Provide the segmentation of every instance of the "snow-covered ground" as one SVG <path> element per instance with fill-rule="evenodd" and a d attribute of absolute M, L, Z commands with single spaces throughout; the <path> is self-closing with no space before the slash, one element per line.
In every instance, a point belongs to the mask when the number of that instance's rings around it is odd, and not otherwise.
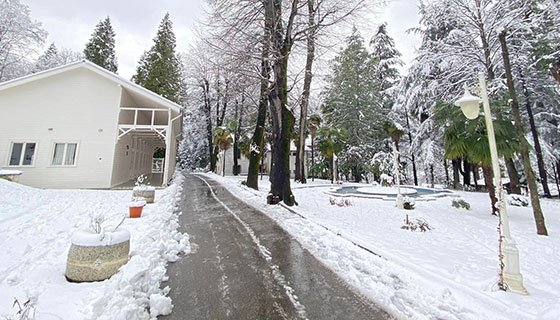
<path fill-rule="evenodd" d="M 267 206 L 265 197 L 270 187 L 267 178 L 259 181 L 261 191 L 256 191 L 241 185 L 242 177 L 224 177 L 207 174 L 228 187 L 231 192 L 251 205 L 264 211 L 295 237 L 311 252 L 363 293 L 403 318 L 418 319 L 548 319 L 560 319 L 560 200 L 542 199 L 542 206 L 550 236 L 537 236 L 531 208 L 508 206 L 512 236 L 517 241 L 524 284 L 529 292 L 528 296 L 498 290 L 496 283 L 498 272 L 498 249 L 497 218 L 489 214 L 490 203 L 487 193 L 458 192 L 471 206 L 470 210 L 458 209 L 451 206 L 452 197 L 439 198 L 433 201 L 416 201 L 416 210 L 400 210 L 395 208 L 393 201 L 350 197 L 351 206 L 331 204 L 331 196 L 324 193 L 332 188 L 324 180 L 306 185 L 292 184 L 294 195 L 299 204 L 289 210 L 281 206 Z M 427 232 L 413 232 L 401 229 L 406 213 L 411 218 L 422 218 L 433 228 Z"/>
<path fill-rule="evenodd" d="M 90 283 L 69 283 L 64 276 L 67 256 L 72 233 L 76 230 L 89 227 L 90 217 L 102 214 L 106 216 L 106 223 L 117 225 L 128 210 L 126 206 L 131 197 L 131 191 L 55 190 L 35 189 L 0 179 L 0 241 L 1 245 L 0 274 L 0 318 L 14 316 L 17 309 L 12 307 L 15 297 L 21 304 L 30 299 L 34 305 L 37 319 L 147 319 L 171 312 L 171 301 L 166 295 L 169 289 L 160 287 L 161 282 L 166 280 L 166 266 L 168 262 L 177 260 L 177 253 L 189 251 L 188 237 L 177 232 L 177 200 L 182 188 L 183 175 L 178 175 L 173 184 L 168 188 L 156 191 L 156 202 L 145 207 L 141 218 L 135 219 L 126 218 L 120 228 L 126 228 L 131 233 L 129 262 L 121 268 L 117 274 L 105 281 Z"/>

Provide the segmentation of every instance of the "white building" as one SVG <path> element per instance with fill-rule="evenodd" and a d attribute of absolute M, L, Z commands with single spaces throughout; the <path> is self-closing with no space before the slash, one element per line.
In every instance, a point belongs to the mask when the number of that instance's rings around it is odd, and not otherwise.
<path fill-rule="evenodd" d="M 234 162 L 233 155 L 233 146 L 228 149 L 225 152 L 225 175 L 233 175 Z M 270 173 L 271 163 L 272 159 L 270 151 L 266 151 L 261 163 L 260 168 L 263 173 L 268 174 Z M 248 175 L 249 159 L 242 154 L 240 154 L 238 161 L 239 171 L 240 175 Z M 290 150 L 290 176 L 293 177 L 295 173 L 296 145 L 291 141 Z M 216 173 L 221 175 L 224 168 L 223 156 L 224 152 L 220 150 L 216 165 Z M 306 174 L 308 174 L 309 162 L 311 157 L 310 154 L 310 138 L 306 141 L 305 164 L 305 168 Z M 267 150 L 270 150 L 270 146 L 267 146 Z"/>
<path fill-rule="evenodd" d="M 180 106 L 158 95 L 88 61 L 81 61 L 6 82 L 0 84 L 0 168 L 22 170 L 19 182 L 30 186 L 48 188 L 111 188 L 127 182 L 142 174 L 151 175 L 152 157 L 155 148 L 165 148 L 163 177 L 159 183 L 166 184 L 174 171 L 177 147 L 182 125 Z"/>

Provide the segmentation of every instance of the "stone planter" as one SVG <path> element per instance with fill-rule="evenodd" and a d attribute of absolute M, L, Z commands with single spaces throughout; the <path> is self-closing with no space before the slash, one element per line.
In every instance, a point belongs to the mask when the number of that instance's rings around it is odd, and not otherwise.
<path fill-rule="evenodd" d="M 146 201 L 148 203 L 153 203 L 155 199 L 155 187 L 151 186 L 137 186 L 133 188 L 133 197 L 136 198 L 143 197 Z"/>
<path fill-rule="evenodd" d="M 88 282 L 106 280 L 116 273 L 121 266 L 127 263 L 130 247 L 130 231 L 120 228 L 113 232 L 105 232 L 103 236 L 100 234 L 89 231 L 80 230 L 75 232 L 72 237 L 72 243 L 68 255 L 65 275 L 68 280 L 74 282 Z"/>

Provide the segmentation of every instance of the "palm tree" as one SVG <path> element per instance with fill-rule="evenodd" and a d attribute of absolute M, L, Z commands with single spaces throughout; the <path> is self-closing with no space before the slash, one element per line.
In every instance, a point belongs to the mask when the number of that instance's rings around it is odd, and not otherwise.
<path fill-rule="evenodd" d="M 343 128 L 335 126 L 324 126 L 319 128 L 317 132 L 318 142 L 318 149 L 326 158 L 330 160 L 331 183 L 334 183 L 335 177 L 335 158 L 336 154 L 341 152 L 348 136 L 348 132 Z"/>
<path fill-rule="evenodd" d="M 437 123 L 446 125 L 444 132 L 444 145 L 446 158 L 452 160 L 466 157 L 470 163 L 479 165 L 482 169 L 485 183 L 491 202 L 493 215 L 498 215 L 498 209 L 496 205 L 497 200 L 493 183 L 493 179 L 491 159 L 484 117 L 480 117 L 474 120 L 467 120 L 463 117 L 459 108 L 443 103 L 438 103 L 436 107 L 436 111 L 434 116 Z M 500 113 L 495 113 L 498 114 L 497 118 L 493 121 L 497 147 L 499 155 L 509 158 L 513 157 L 519 149 L 519 142 L 515 133 L 515 129 L 511 121 L 500 116 Z"/>
<path fill-rule="evenodd" d="M 218 147 L 223 152 L 222 163 L 223 161 L 222 168 L 222 176 L 226 175 L 225 174 L 225 166 L 226 150 L 230 148 L 232 143 L 233 143 L 233 139 L 231 135 L 231 131 L 227 128 L 222 126 L 215 128 L 214 133 L 214 145 Z"/>

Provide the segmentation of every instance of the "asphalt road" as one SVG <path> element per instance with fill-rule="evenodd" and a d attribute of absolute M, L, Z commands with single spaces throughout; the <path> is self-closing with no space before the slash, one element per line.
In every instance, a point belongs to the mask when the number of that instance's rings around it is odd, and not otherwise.
<path fill-rule="evenodd" d="M 295 240 L 267 216 L 238 200 L 213 180 L 195 175 L 187 175 L 184 186 L 180 220 L 180 230 L 189 234 L 193 252 L 168 266 L 170 293 L 174 306 L 172 314 L 159 319 L 371 319 L 392 319 L 387 313 L 358 293 L 316 259 Z"/>

